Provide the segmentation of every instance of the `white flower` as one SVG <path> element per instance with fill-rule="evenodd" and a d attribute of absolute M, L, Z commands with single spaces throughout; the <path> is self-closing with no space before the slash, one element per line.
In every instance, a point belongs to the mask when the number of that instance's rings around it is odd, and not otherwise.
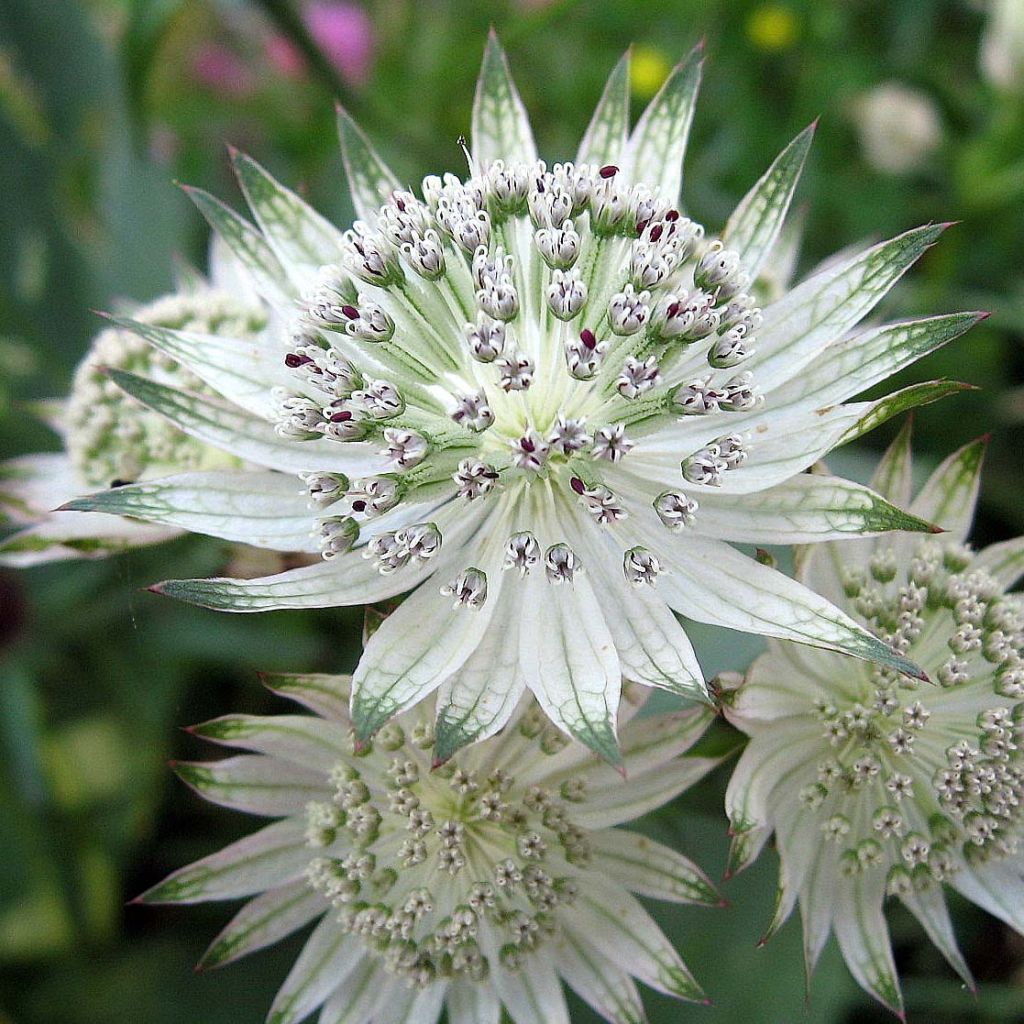
<path fill-rule="evenodd" d="M 626 128 L 628 65 L 617 66 L 573 162 L 539 162 L 526 115 L 496 39 L 487 46 L 474 113 L 469 176 L 426 177 L 420 198 L 401 188 L 348 116 L 340 115 L 341 142 L 359 220 L 342 234 L 241 154 L 234 161 L 259 231 L 201 192 L 193 194 L 248 270 L 277 322 L 290 320 L 292 331 L 266 332 L 257 345 L 193 348 L 183 362 L 226 400 L 197 398 L 125 373 L 115 377 L 124 388 L 187 430 L 269 470 L 207 476 L 96 499 L 109 511 L 130 500 L 133 514 L 255 544 L 272 542 L 329 557 L 323 564 L 254 580 L 172 581 L 161 590 L 203 605 L 235 611 L 365 604 L 410 594 L 368 644 L 355 674 L 353 714 L 362 738 L 426 695 L 438 690 L 438 736 L 466 743 L 497 731 L 527 688 L 557 725 L 611 759 L 616 757 L 614 710 L 622 677 L 697 697 L 705 694 L 700 668 L 676 615 L 836 649 L 914 669 L 827 602 L 728 543 L 781 544 L 928 526 L 851 481 L 803 475 L 823 454 L 897 412 L 955 389 L 948 383 L 924 384 L 873 402 L 843 402 L 969 328 L 976 314 L 958 314 L 852 331 L 943 229 L 931 225 L 837 260 L 762 309 L 748 292 L 779 236 L 813 132 L 803 131 L 747 195 L 716 239 L 678 211 L 681 163 L 701 70 L 697 54 L 677 68 L 630 134 Z M 348 553 L 315 523 L 340 512 L 360 527 Z M 370 479 L 387 480 L 388 510 L 364 507 Z M 474 600 L 452 604 L 452 584 L 472 569 Z M 317 482 L 305 495 L 284 488 L 281 473 L 303 474 Z M 179 335 L 167 330 L 150 342 L 180 352 Z M 427 238 L 443 258 L 412 258 Z M 413 552 L 407 539 L 426 530 L 431 544 Z"/>
<path fill-rule="evenodd" d="M 897 1014 L 903 1009 L 883 908 L 886 895 L 899 897 L 969 986 L 973 984 L 954 937 L 943 894 L 944 883 L 1024 933 L 1024 864 L 1020 842 L 1024 825 L 1024 765 L 1019 748 L 1024 717 L 1024 603 L 1005 592 L 1024 572 L 1024 537 L 975 552 L 964 544 L 973 514 L 984 442 L 964 447 L 937 469 L 909 509 L 941 523 L 950 531 L 925 540 L 906 537 L 821 546 L 803 553 L 801 578 L 834 598 L 884 639 L 925 668 L 933 682 L 927 684 L 823 652 L 776 643 L 754 663 L 740 689 L 723 694 L 728 717 L 751 737 L 728 788 L 727 802 L 734 835 L 731 870 L 751 863 L 773 830 L 781 859 L 780 897 L 770 933 L 787 918 L 799 898 L 809 971 L 832 929 L 857 981 Z M 890 449 L 875 475 L 875 488 L 901 504 L 910 497 L 909 430 Z"/>
<path fill-rule="evenodd" d="M 982 35 L 979 58 L 981 72 L 994 86 L 1009 91 L 1020 91 L 1024 86 L 1024 7 L 1019 0 L 989 0 L 988 5 L 990 12 Z"/>
<path fill-rule="evenodd" d="M 865 160 L 877 170 L 891 174 L 905 174 L 919 168 L 942 142 L 942 125 L 934 101 L 924 93 L 897 82 L 888 82 L 855 99 L 853 111 Z"/>
<path fill-rule="evenodd" d="M 185 903 L 252 897 L 212 944 L 199 966 L 218 966 L 266 946 L 319 919 L 268 1014 L 275 1024 L 298 1023 L 323 1005 L 320 1020 L 359 1023 L 386 1019 L 432 1024 L 446 1008 L 450 1024 L 496 1022 L 504 1009 L 516 1024 L 568 1024 L 562 980 L 610 1022 L 642 1021 L 643 1008 L 635 981 L 682 999 L 703 1000 L 703 993 L 672 946 L 634 895 L 719 907 L 720 899 L 705 874 L 684 856 L 637 833 L 613 827 L 658 807 L 703 777 L 721 758 L 684 756 L 714 717 L 705 707 L 634 719 L 644 688 L 631 689 L 622 710 L 625 780 L 610 766 L 554 729 L 531 698 L 524 698 L 500 735 L 441 766 L 427 703 L 395 718 L 365 747 L 356 742 L 348 714 L 348 679 L 328 676 L 274 676 L 269 686 L 321 715 L 227 716 L 194 728 L 200 737 L 252 752 L 211 763 L 177 764 L 176 771 L 205 798 L 225 806 L 278 820 L 221 851 L 176 872 L 138 899 L 146 903 Z"/>
<path fill-rule="evenodd" d="M 173 329 L 206 341 L 211 335 L 250 339 L 266 327 L 266 311 L 237 270 L 232 253 L 217 244 L 211 250 L 211 280 L 184 279 L 176 292 L 132 310 L 130 330 L 120 317 L 98 334 L 76 371 L 68 398 L 40 404 L 40 414 L 65 442 L 62 452 L 30 454 L 0 463 L 0 510 L 20 529 L 0 541 L 0 565 L 27 566 L 60 559 L 102 557 L 132 547 L 160 542 L 180 532 L 179 527 L 105 515 L 75 513 L 57 509 L 100 486 L 113 488 L 178 472 L 237 464 L 237 460 L 196 439 L 125 392 L 110 379 L 108 371 L 129 371 L 186 391 L 211 394 L 201 380 L 180 365 L 171 355 L 153 350 L 144 338 L 147 328 Z M 118 510 L 130 515 L 131 509 L 118 497 Z M 102 500 L 91 499 L 89 508 L 99 512 Z"/>

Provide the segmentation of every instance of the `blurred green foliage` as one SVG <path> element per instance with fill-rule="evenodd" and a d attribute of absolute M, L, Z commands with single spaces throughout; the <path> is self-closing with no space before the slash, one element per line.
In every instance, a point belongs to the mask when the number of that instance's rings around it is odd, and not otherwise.
<path fill-rule="evenodd" d="M 823 118 L 800 195 L 805 211 L 804 269 L 837 247 L 937 219 L 959 221 L 887 303 L 887 314 L 986 307 L 995 314 L 960 343 L 906 372 L 899 385 L 937 375 L 964 379 L 982 388 L 919 412 L 916 445 L 927 463 L 984 431 L 994 430 L 978 531 L 985 541 L 1024 531 L 1024 390 L 1024 91 L 994 90 L 977 73 L 984 4 L 938 0 L 602 0 L 508 0 L 381 0 L 365 6 L 372 24 L 372 67 L 366 80 L 329 62 L 288 0 L 0 0 L 0 451 L 8 455 L 56 444 L 17 401 L 62 394 L 97 325 L 91 310 L 157 295 L 171 286 L 176 260 L 202 266 L 206 235 L 199 216 L 171 182 L 178 178 L 233 198 L 223 143 L 247 149 L 341 223 L 350 216 L 333 135 L 335 97 L 363 123 L 400 176 L 414 182 L 428 172 L 461 167 L 457 138 L 467 128 L 476 70 L 489 22 L 499 27 L 546 156 L 571 154 L 612 64 L 630 41 L 638 45 L 634 86 L 649 95 L 670 63 L 704 37 L 710 61 L 686 167 L 687 208 L 716 226 L 780 148 L 812 118 Z M 181 607 L 139 591 L 157 578 L 217 572 L 231 553 L 217 542 L 188 539 L 101 563 L 58 565 L 0 578 L 0 1021 L 27 1024 L 258 1022 L 297 948 L 295 941 L 210 977 L 189 969 L 225 918 L 224 909 L 156 910 L 124 906 L 159 875 L 240 835 L 247 823 L 199 802 L 170 780 L 164 760 L 199 752 L 177 728 L 229 710 L 264 711 L 277 706 L 256 684 L 256 669 L 346 670 L 358 656 L 359 615 L 336 613 L 232 618 Z M 652 1021 L 866 1021 L 885 1019 L 853 985 L 833 947 L 823 957 L 806 1011 L 798 924 L 792 923 L 762 951 L 754 946 L 772 908 L 775 863 L 770 853 L 748 875 L 727 883 L 728 910 L 656 907 L 656 913 L 716 1000 L 713 1009 L 681 1007 L 651 996 Z M 957 1024 L 1024 1020 L 1024 942 L 962 904 L 956 914 L 968 957 L 983 984 L 976 1001 L 966 995 L 910 922 L 896 917 L 894 931 L 912 1020 Z M 888 80 L 912 86 L 931 98 L 942 125 L 942 144 L 912 173 L 893 177 L 867 164 L 854 126 L 857 98 Z M 720 873 L 727 844 L 719 802 L 727 772 L 650 818 L 646 827 Z M 708 671 L 743 668 L 752 645 L 704 628 L 694 636 Z M 870 460 L 863 448 L 843 464 L 862 476 Z"/>

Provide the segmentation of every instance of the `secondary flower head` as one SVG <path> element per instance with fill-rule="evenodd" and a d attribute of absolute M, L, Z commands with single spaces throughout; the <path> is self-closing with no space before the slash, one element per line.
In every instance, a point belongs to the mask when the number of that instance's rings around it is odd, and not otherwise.
<path fill-rule="evenodd" d="M 25 455 L 0 464 L 0 508 L 21 529 L 0 541 L 0 564 L 24 566 L 52 560 L 83 557 L 100 557 L 135 546 L 161 541 L 179 532 L 177 528 L 108 516 L 53 511 L 59 506 L 98 487 L 115 487 L 175 472 L 238 463 L 188 434 L 122 390 L 110 378 L 110 370 L 132 372 L 183 390 L 208 391 L 200 380 L 168 355 L 150 348 L 137 331 L 113 325 L 99 332 L 76 370 L 68 398 L 41 404 L 40 412 L 64 440 L 63 452 Z M 196 277 L 183 280 L 176 291 L 133 310 L 133 325 L 187 331 L 209 336 L 254 337 L 266 326 L 266 311 L 234 267 L 234 257 L 216 245 L 211 253 L 211 281 Z"/>
<path fill-rule="evenodd" d="M 348 714 L 348 679 L 324 676 L 277 676 L 268 681 L 272 689 L 309 707 L 319 715 L 229 716 L 195 728 L 198 736 L 255 752 L 204 764 L 178 764 L 178 773 L 205 798 L 235 809 L 280 819 L 243 840 L 174 874 L 139 899 L 147 903 L 185 903 L 253 896 L 213 943 L 199 966 L 222 965 L 320 919 L 270 1010 L 268 1020 L 280 1024 L 301 1021 L 322 1005 L 321 1020 L 404 1020 L 432 1024 L 445 1007 L 452 1024 L 498 1021 L 503 1006 L 515 1024 L 568 1022 L 562 979 L 610 1022 L 632 1022 L 644 1018 L 635 980 L 682 999 L 701 1000 L 704 995 L 669 942 L 633 894 L 717 907 L 719 898 L 704 873 L 679 853 L 617 825 L 659 806 L 701 778 L 719 760 L 685 755 L 713 718 L 706 708 L 632 719 L 643 694 L 633 687 L 624 705 L 622 739 L 627 778 L 553 728 L 531 698 L 525 698 L 500 736 L 439 767 L 432 718 L 423 704 L 388 723 L 368 746 L 356 742 Z"/>
<path fill-rule="evenodd" d="M 272 472 L 223 473 L 125 489 L 80 505 L 199 528 L 227 538 L 323 554 L 323 564 L 259 580 L 170 581 L 157 589 L 204 605 L 235 611 L 370 603 L 412 592 L 369 643 L 355 674 L 352 713 L 364 740 L 391 717 L 438 689 L 438 743 L 444 755 L 500 729 L 527 688 L 554 722 L 610 759 L 617 757 L 614 714 L 622 677 L 692 696 L 705 694 L 700 668 L 675 613 L 729 627 L 794 639 L 914 668 L 830 604 L 727 543 L 792 543 L 895 529 L 929 529 L 859 484 L 801 474 L 826 452 L 908 405 L 945 394 L 948 383 L 923 385 L 874 402 L 842 402 L 968 328 L 977 316 L 963 313 L 849 332 L 941 232 L 931 225 L 839 260 L 762 309 L 749 290 L 779 235 L 814 129 L 805 130 L 776 160 L 715 238 L 679 209 L 681 162 L 700 76 L 699 53 L 677 67 L 629 133 L 628 56 L 615 69 L 574 160 L 549 165 L 538 158 L 528 120 L 495 38 L 487 46 L 474 110 L 468 175 L 427 176 L 418 195 L 398 182 L 344 111 L 338 118 L 357 222 L 342 234 L 243 155 L 234 161 L 259 231 L 204 193 L 191 193 L 247 268 L 283 330 L 267 332 L 264 346 L 209 344 L 180 331 L 146 331 L 147 340 L 178 358 L 224 398 L 212 400 L 118 372 L 119 384 L 190 432 Z"/>
<path fill-rule="evenodd" d="M 974 984 L 956 944 L 943 895 L 944 883 L 1024 933 L 1024 890 L 1020 842 L 1024 820 L 1024 765 L 1019 748 L 1024 717 L 1024 602 L 1006 591 L 1024 571 L 1024 537 L 975 552 L 964 544 L 975 504 L 983 442 L 962 449 L 939 467 L 909 508 L 946 525 L 950 532 L 934 538 L 867 541 L 822 546 L 805 555 L 802 578 L 834 596 L 871 629 L 924 667 L 935 683 L 925 684 L 833 655 L 776 643 L 755 663 L 738 691 L 724 693 L 727 716 L 751 737 L 730 784 L 727 801 L 734 834 L 733 869 L 750 864 L 773 829 L 781 858 L 780 898 L 770 931 L 776 930 L 800 899 L 807 966 L 811 970 L 832 928 L 859 984 L 900 1015 L 903 1006 L 882 907 L 886 895 L 898 897 L 969 985 Z M 874 481 L 878 489 L 900 503 L 910 497 L 909 430 L 889 450 Z"/>

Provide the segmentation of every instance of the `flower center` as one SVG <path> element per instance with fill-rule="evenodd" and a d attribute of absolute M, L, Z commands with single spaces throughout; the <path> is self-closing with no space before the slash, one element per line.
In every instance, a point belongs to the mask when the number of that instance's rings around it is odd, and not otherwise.
<path fill-rule="evenodd" d="M 845 586 L 858 611 L 883 639 L 925 666 L 938 679 L 937 689 L 876 666 L 865 668 L 859 690 L 845 693 L 843 700 L 818 702 L 815 712 L 833 752 L 817 764 L 817 778 L 800 791 L 804 805 L 821 816 L 822 833 L 842 848 L 840 866 L 851 875 L 876 864 L 888 868 L 889 891 L 903 894 L 949 876 L 962 865 L 1010 855 L 1017 851 L 1024 819 L 1024 763 L 1019 748 L 1024 712 L 1024 617 L 1018 598 L 1006 595 L 985 571 L 969 571 L 970 551 L 928 539 L 918 543 L 907 571 L 900 576 L 895 552 L 880 547 L 866 568 L 847 571 Z"/>
<path fill-rule="evenodd" d="M 389 969 L 422 986 L 441 976 L 484 980 L 494 956 L 512 970 L 556 931 L 558 908 L 576 898 L 575 870 L 588 864 L 590 853 L 586 832 L 571 821 L 572 806 L 586 799 L 583 781 L 567 774 L 557 791 L 523 783 L 502 769 L 463 768 L 455 761 L 432 767 L 433 735 L 428 719 L 407 730 L 395 721 L 384 726 L 369 746 L 338 763 L 331 775 L 332 801 L 307 805 L 307 845 L 318 852 L 307 869 L 309 884 L 331 902 L 342 930 L 362 939 L 369 953 L 382 958 Z M 566 742 L 535 707 L 521 719 L 515 743 L 537 744 L 544 753 L 555 753 Z"/>
<path fill-rule="evenodd" d="M 704 238 L 704 229 L 648 187 L 625 185 L 617 166 L 495 162 L 464 181 L 451 174 L 424 179 L 422 201 L 409 192 L 395 191 L 371 224 L 359 222 L 346 234 L 340 264 L 325 266 L 298 322 L 286 361 L 297 386 L 279 393 L 279 432 L 289 438 L 376 442 L 392 475 L 350 481 L 338 475 L 325 487 L 321 473 L 309 485 L 314 504 L 353 521 L 324 535 L 325 557 L 339 553 L 338 532 L 352 545 L 385 548 L 381 572 L 396 571 L 392 548 L 406 549 L 399 529 L 385 537 L 364 521 L 455 482 L 451 500 L 494 500 L 495 494 L 543 480 L 608 524 L 625 515 L 629 498 L 653 504 L 666 528 L 680 529 L 692 522 L 698 503 L 680 489 L 647 495 L 617 471 L 648 435 L 681 420 L 679 484 L 692 489 L 715 487 L 746 458 L 749 438 L 728 425 L 728 415 L 753 409 L 760 399 L 751 374 L 738 368 L 751 355 L 761 318 L 738 254 Z M 651 582 L 653 572 L 624 570 L 633 582 Z M 366 500 L 372 489 L 387 490 L 386 500 Z"/>

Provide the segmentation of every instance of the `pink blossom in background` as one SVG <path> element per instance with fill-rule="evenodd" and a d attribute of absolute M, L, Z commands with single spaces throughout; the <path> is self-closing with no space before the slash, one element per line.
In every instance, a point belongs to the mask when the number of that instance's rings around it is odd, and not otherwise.
<path fill-rule="evenodd" d="M 295 79 L 300 78 L 306 73 L 307 67 L 306 61 L 302 54 L 292 41 L 282 35 L 274 33 L 266 40 L 266 49 L 268 58 L 279 73 L 286 77 Z"/>
<path fill-rule="evenodd" d="M 362 85 L 368 77 L 372 66 L 374 42 L 372 24 L 364 9 L 356 4 L 320 0 L 307 4 L 303 11 L 303 18 L 314 42 L 347 83 L 354 86 Z M 267 39 L 266 48 L 269 60 L 282 75 L 291 78 L 299 78 L 307 72 L 307 63 L 303 55 L 291 40 L 275 32 Z"/>
<path fill-rule="evenodd" d="M 214 91 L 226 96 L 239 97 L 248 95 L 253 91 L 255 84 L 254 76 L 238 55 L 228 48 L 219 43 L 203 43 L 193 55 L 192 64 L 193 74 L 199 83 Z"/>

